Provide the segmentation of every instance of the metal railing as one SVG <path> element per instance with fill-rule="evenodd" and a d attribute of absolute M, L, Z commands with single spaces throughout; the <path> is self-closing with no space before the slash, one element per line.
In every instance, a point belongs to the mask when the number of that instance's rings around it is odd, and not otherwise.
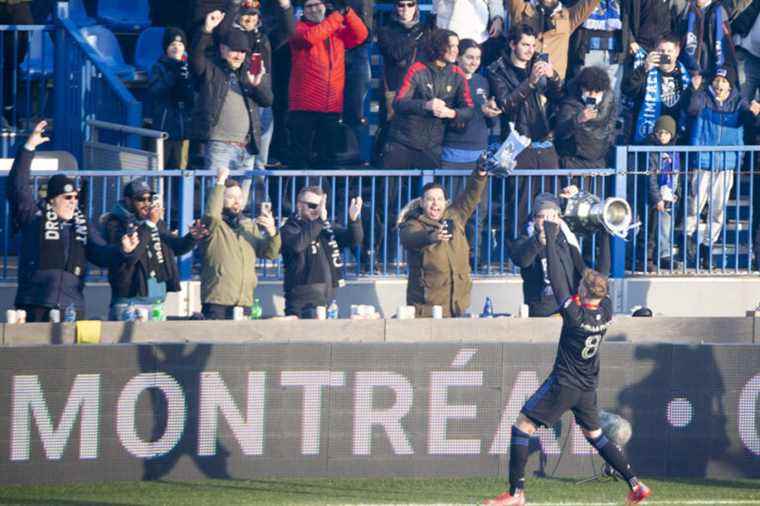
<path fill-rule="evenodd" d="M 618 147 L 621 172 L 627 173 L 627 199 L 642 225 L 638 234 L 633 234 L 628 244 L 626 269 L 634 273 L 651 274 L 700 274 L 705 273 L 742 274 L 751 272 L 756 247 L 754 243 L 758 217 L 757 186 L 760 175 L 759 158 L 760 146 L 727 146 L 717 147 L 675 146 L 660 147 L 648 146 Z M 661 209 L 656 208 L 661 186 L 669 187 L 665 194 L 672 192 L 674 197 L 672 203 L 664 199 Z M 661 167 L 673 166 L 671 174 L 657 169 Z"/>
<path fill-rule="evenodd" d="M 406 256 L 396 223 L 400 212 L 409 201 L 420 196 L 422 185 L 433 180 L 442 184 L 451 199 L 464 188 L 469 171 L 453 170 L 429 170 L 385 171 L 373 170 L 300 171 L 279 170 L 232 173 L 241 180 L 252 182 L 247 213 L 257 215 L 260 202 L 267 198 L 271 203 L 278 226 L 295 210 L 297 190 L 306 185 L 319 185 L 327 192 L 329 218 L 343 225 L 348 223 L 348 210 L 351 197 L 362 195 L 364 202 L 362 216 L 365 238 L 362 247 L 346 252 L 347 277 L 368 276 L 400 276 L 406 274 Z M 557 191 L 576 177 L 579 184 L 605 197 L 614 179 L 614 170 L 608 170 L 581 173 L 564 171 L 517 171 L 508 178 L 490 178 L 480 206 L 476 208 L 468 227 L 468 236 L 472 245 L 471 267 L 476 275 L 515 275 L 519 272 L 509 259 L 509 243 L 522 232 L 520 222 L 530 210 L 533 198 L 525 199 L 527 208 L 520 209 L 520 195 L 528 191 L 532 196 L 541 191 Z M 125 183 L 134 178 L 145 178 L 157 191 L 162 188 L 166 223 L 179 233 L 185 233 L 194 219 L 203 215 L 209 192 L 214 186 L 214 171 L 188 171 L 166 170 L 158 174 L 153 171 L 85 171 L 69 172 L 72 177 L 78 177 L 83 190 L 81 201 L 88 217 L 97 220 L 112 209 L 122 196 Z M 10 210 L 5 200 L 0 247 L 3 253 L 0 279 L 15 279 L 16 242 L 11 233 Z M 283 271 L 279 261 L 259 261 L 259 275 L 263 278 L 281 278 Z M 180 269 L 184 279 L 190 279 L 199 260 L 189 255 L 180 260 Z M 587 259 L 594 263 L 596 243 L 593 238 L 580 240 Z M 51 173 L 33 172 L 33 191 L 38 191 Z M 92 270 L 95 277 L 102 276 L 103 272 Z"/>
<path fill-rule="evenodd" d="M 83 147 L 86 140 L 90 138 L 88 120 L 99 120 L 139 128 L 142 124 L 142 104 L 137 100 L 97 53 L 85 40 L 74 23 L 67 18 L 65 10 L 58 15 L 55 45 L 55 105 L 54 109 L 55 135 L 53 141 L 55 148 L 71 152 L 79 161 L 84 159 Z M 139 141 L 131 137 L 128 146 L 139 149 Z M 101 140 L 108 141 L 108 136 L 104 135 Z"/>

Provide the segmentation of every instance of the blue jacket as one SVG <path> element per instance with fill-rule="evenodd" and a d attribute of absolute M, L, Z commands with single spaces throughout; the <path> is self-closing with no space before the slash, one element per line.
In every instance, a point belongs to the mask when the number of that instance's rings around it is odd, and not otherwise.
<path fill-rule="evenodd" d="M 692 118 L 690 144 L 696 146 L 744 146 L 743 134 L 745 125 L 751 118 L 747 102 L 742 98 L 736 89 L 732 89 L 728 99 L 721 104 L 716 100 L 711 87 L 707 89 L 700 89 L 692 95 L 688 111 Z M 706 152 L 689 158 L 690 167 L 705 170 L 735 170 L 738 166 L 741 158 L 738 152 Z"/>
<path fill-rule="evenodd" d="M 42 208 L 35 201 L 31 190 L 30 171 L 35 152 L 20 148 L 8 177 L 7 197 L 11 205 L 14 227 L 20 234 L 19 269 L 17 294 L 15 300 L 15 305 L 36 305 L 64 309 L 73 303 L 78 310 L 85 310 L 83 291 L 87 272 L 87 268 L 78 276 L 64 269 L 39 269 L 41 246 L 41 228 L 43 224 Z M 88 219 L 88 238 L 85 253 L 88 261 L 100 267 L 108 267 L 111 262 L 124 257 L 119 246 L 108 246 L 93 224 Z M 69 234 L 68 245 L 74 242 L 73 226 L 62 226 L 62 233 Z"/>

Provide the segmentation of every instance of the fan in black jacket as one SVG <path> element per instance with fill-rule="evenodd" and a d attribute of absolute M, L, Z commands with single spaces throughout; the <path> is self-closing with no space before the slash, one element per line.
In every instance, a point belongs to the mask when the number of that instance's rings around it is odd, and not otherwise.
<path fill-rule="evenodd" d="M 8 177 L 7 196 L 11 209 L 14 228 L 21 236 L 19 258 L 19 278 L 15 304 L 16 308 L 26 310 L 28 322 L 49 321 L 50 309 L 58 309 L 62 312 L 73 304 L 76 309 L 78 317 L 84 315 L 85 305 L 83 292 L 86 278 L 88 261 L 100 267 L 106 267 L 130 257 L 137 246 L 137 238 L 134 234 L 128 237 L 123 233 L 114 237 L 114 246 L 108 246 L 78 206 L 78 191 L 73 180 L 64 175 L 55 175 L 48 181 L 46 200 L 35 203 L 31 189 L 30 172 L 35 150 L 39 145 L 50 140 L 44 136 L 45 121 L 37 124 L 24 146 L 18 152 Z"/>
<path fill-rule="evenodd" d="M 348 214 L 349 221 L 347 229 L 331 223 L 327 217 L 327 196 L 319 186 L 303 187 L 297 195 L 297 211 L 280 227 L 281 249 L 285 271 L 284 284 L 286 315 L 293 315 L 303 318 L 314 318 L 315 307 L 328 305 L 335 296 L 335 289 L 344 284 L 342 277 L 343 262 L 340 254 L 343 248 L 360 246 L 363 239 L 363 230 L 360 215 L 362 204 L 362 197 L 352 198 Z"/>
<path fill-rule="evenodd" d="M 430 62 L 413 64 L 405 76 L 394 103 L 395 115 L 390 125 L 387 142 L 382 153 L 382 165 L 384 169 L 435 168 L 439 166 L 445 128 L 464 128 L 472 116 L 474 105 L 464 73 L 455 63 L 458 55 L 459 38 L 449 30 L 436 29 L 432 34 L 430 44 L 432 57 Z"/>

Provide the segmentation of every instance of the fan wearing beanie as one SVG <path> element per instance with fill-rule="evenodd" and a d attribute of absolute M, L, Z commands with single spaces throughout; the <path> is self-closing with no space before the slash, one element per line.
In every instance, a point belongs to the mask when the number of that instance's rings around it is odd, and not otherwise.
<path fill-rule="evenodd" d="M 169 137 L 164 144 L 164 167 L 171 169 L 184 169 L 188 167 L 189 145 L 190 114 L 193 108 L 194 91 L 187 56 L 187 39 L 185 33 L 179 28 L 167 27 L 162 42 L 163 54 L 151 69 L 148 84 L 148 106 L 153 128 L 167 132 Z"/>
<path fill-rule="evenodd" d="M 120 246 L 108 246 L 78 206 L 78 189 L 74 180 L 62 174 L 54 175 L 48 182 L 45 200 L 36 203 L 32 191 L 30 173 L 36 147 L 50 140 L 45 135 L 46 122 L 42 121 L 36 125 L 24 147 L 19 150 L 8 177 L 7 196 L 11 208 L 14 232 L 20 235 L 19 276 L 15 307 L 26 311 L 28 322 L 49 321 L 50 309 L 64 310 L 73 304 L 79 317 L 84 315 L 85 303 L 83 292 L 88 261 L 100 267 L 108 267 L 114 261 L 130 255 L 137 247 L 138 239 L 135 235 L 122 237 Z"/>

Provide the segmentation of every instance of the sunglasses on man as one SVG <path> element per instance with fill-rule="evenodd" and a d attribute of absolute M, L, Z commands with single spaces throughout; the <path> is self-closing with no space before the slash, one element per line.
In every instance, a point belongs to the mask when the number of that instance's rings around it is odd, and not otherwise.
<path fill-rule="evenodd" d="M 416 3 L 414 2 L 397 2 L 396 5 L 398 7 L 403 7 L 412 8 L 416 6 Z"/>
<path fill-rule="evenodd" d="M 314 210 L 318 209 L 318 208 L 320 204 L 318 203 L 314 203 L 303 201 L 301 201 L 301 203 L 306 205 L 309 209 Z"/>
<path fill-rule="evenodd" d="M 64 200 L 78 200 L 78 195 L 76 194 L 70 194 L 66 195 L 63 195 Z"/>

